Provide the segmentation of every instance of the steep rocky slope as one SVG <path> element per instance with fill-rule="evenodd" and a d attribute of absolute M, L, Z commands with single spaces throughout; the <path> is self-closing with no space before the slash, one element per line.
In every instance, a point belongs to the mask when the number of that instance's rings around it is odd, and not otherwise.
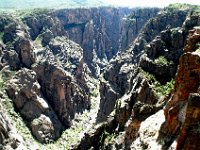
<path fill-rule="evenodd" d="M 198 130 L 199 126 L 198 127 L 199 121 L 199 106 L 198 102 L 199 98 L 199 71 L 198 73 L 199 67 L 199 62 L 198 64 L 199 56 L 199 51 L 200 31 L 200 27 L 197 27 L 189 32 L 189 36 L 185 47 L 184 52 L 180 59 L 179 66 L 175 80 L 174 91 L 172 91 L 170 98 L 165 109 L 166 126 L 168 133 L 175 133 L 180 130 L 180 132 L 177 141 L 177 149 L 197 149 L 199 146 L 198 142 L 199 136 Z"/>
<path fill-rule="evenodd" d="M 2 37 L 1 52 L 1 69 L 8 73 L 2 75 L 2 83 L 9 79 L 8 75 L 10 70 L 14 71 L 15 75 L 6 83 L 6 91 L 10 99 L 12 99 L 17 112 L 19 112 L 37 140 L 41 142 L 47 143 L 52 140 L 55 140 L 59 138 L 63 130 L 71 126 L 71 122 L 74 117 L 75 113 L 83 112 L 85 109 L 89 109 L 91 104 L 89 98 L 89 89 L 85 81 L 86 75 L 83 74 L 83 69 L 87 70 L 87 66 L 83 61 L 82 55 L 83 51 L 80 46 L 70 40 L 65 36 L 59 36 L 59 30 L 63 31 L 61 26 L 57 31 L 56 27 L 54 33 L 55 38 L 51 37 L 49 42 L 49 46 L 46 47 L 42 46 L 43 41 L 39 39 L 35 41 L 32 41 L 27 26 L 19 19 L 9 16 L 1 16 L 2 27 L 1 32 L 3 33 Z M 54 24 L 51 24 L 53 29 Z M 7 18 L 10 18 L 9 22 Z"/>
<path fill-rule="evenodd" d="M 191 30 L 187 38 L 189 30 L 196 26 L 199 26 L 199 13 L 189 13 L 186 11 L 170 11 L 166 10 L 154 18 L 150 19 L 136 39 L 128 51 L 118 55 L 111 63 L 104 72 L 100 84 L 100 96 L 101 94 L 100 105 L 97 120 L 99 122 L 106 121 L 105 130 L 108 134 L 104 136 L 104 143 L 102 149 L 130 149 L 173 149 L 177 146 L 177 149 L 197 149 L 198 145 L 192 142 L 187 138 L 187 134 L 195 135 L 194 140 L 198 140 L 198 133 L 189 131 L 198 127 L 192 125 L 198 122 L 198 111 L 198 106 L 194 103 L 186 103 L 185 101 L 188 97 L 190 93 L 196 92 L 198 88 L 198 75 L 195 74 L 199 64 L 191 64 L 197 61 L 198 57 L 197 51 L 193 54 L 184 54 L 183 48 L 186 42 L 185 51 L 193 51 L 198 48 L 199 39 L 198 32 Z M 169 99 L 170 99 L 165 109 L 166 122 L 164 125 L 163 111 L 153 116 L 148 120 L 147 118 L 163 108 Z M 173 80 L 179 63 L 179 66 L 175 81 L 174 92 L 168 95 L 173 84 Z M 176 138 L 180 129 L 180 134 L 178 140 L 178 144 L 171 145 Z M 155 120 L 159 115 L 163 121 Z M 153 121 L 158 122 L 158 127 L 156 124 L 148 123 Z M 198 99 L 191 95 L 191 99 Z M 112 136 L 112 141 L 107 140 Z M 190 122 L 194 117 L 194 123 Z M 194 73 L 190 70 L 195 69 Z M 188 105 L 188 111 L 185 111 Z M 192 55 L 190 59 L 188 55 Z M 194 105 L 196 106 L 192 112 Z M 195 116 L 190 113 L 195 113 Z M 187 75 L 187 70 L 189 70 Z"/>
<path fill-rule="evenodd" d="M 199 133 L 199 76 L 198 71 L 199 64 L 200 20 L 198 6 L 183 5 L 176 7 L 172 6 L 161 10 L 155 8 L 135 9 L 121 8 L 67 9 L 50 11 L 22 12 L 15 14 L 6 14 L 0 15 L 0 55 L 1 59 L 0 68 L 0 95 L 1 99 L 0 112 L 0 149 L 153 149 L 198 149 Z"/>
<path fill-rule="evenodd" d="M 158 74 L 158 80 L 168 79 L 163 75 L 169 77 L 168 81 L 175 75 L 176 71 L 177 62 L 180 55 L 181 46 L 183 49 L 183 42 L 178 45 L 178 50 L 177 48 L 175 53 L 173 49 L 178 44 L 174 42 L 174 45 L 168 43 L 171 37 L 179 34 L 178 29 L 174 29 L 165 30 L 167 26 L 176 27 L 182 25 L 186 18 L 187 12 L 181 11 L 177 11 L 173 12 L 166 12 L 159 14 L 154 18 L 150 19 L 136 39 L 133 44 L 128 51 L 118 55 L 116 60 L 111 61 L 111 64 L 105 69 L 105 73 L 103 75 L 104 79 L 109 82 L 102 82 L 103 87 L 105 83 L 111 86 L 107 86 L 104 86 L 109 88 L 104 91 L 110 91 L 109 89 L 110 87 L 114 90 L 112 90 L 116 96 L 111 96 L 114 100 L 111 99 L 107 96 L 102 96 L 103 100 L 102 98 L 100 106 L 110 102 L 106 102 L 109 101 L 115 103 L 116 100 L 122 97 L 125 93 L 129 93 L 132 89 L 134 83 L 132 83 L 134 79 L 140 71 L 135 71 L 139 69 L 135 66 L 140 66 L 144 70 L 151 74 L 155 75 L 155 79 Z M 114 104 L 109 106 L 113 108 L 109 111 L 110 110 L 106 107 L 101 108 L 98 116 L 102 116 L 100 112 L 105 110 L 109 112 L 103 114 L 105 118 L 114 108 Z M 167 64 L 162 64 L 158 61 L 157 63 L 156 60 L 159 56 L 164 56 L 166 60 Z M 180 35 L 180 41 L 183 40 L 183 35 Z M 176 53 L 177 57 L 169 57 Z M 177 15 L 180 15 L 180 17 L 172 18 Z M 174 35 L 172 35 L 172 30 L 175 30 Z M 159 79 L 159 73 L 163 77 Z M 153 32 L 150 35 L 148 31 Z M 167 22 L 164 26 L 163 22 Z M 100 92 L 102 95 L 106 93 Z M 153 25 L 156 28 L 152 28 Z M 161 30 L 163 32 L 160 34 Z"/>
<path fill-rule="evenodd" d="M 74 41 L 79 44 L 83 49 L 83 56 L 84 60 L 90 68 L 93 73 L 97 70 L 96 65 L 102 67 L 109 60 L 120 50 L 125 50 L 129 45 L 136 37 L 138 33 L 147 20 L 155 15 L 160 10 L 156 8 L 150 9 L 139 9 L 117 8 L 92 8 L 90 9 L 65 9 L 56 11 L 46 14 L 46 13 L 35 15 L 31 15 L 24 18 L 24 22 L 28 25 L 31 37 L 34 41 L 38 36 L 41 36 L 43 40 L 43 44 L 47 45 L 52 37 L 63 35 L 65 35 L 70 39 Z"/>

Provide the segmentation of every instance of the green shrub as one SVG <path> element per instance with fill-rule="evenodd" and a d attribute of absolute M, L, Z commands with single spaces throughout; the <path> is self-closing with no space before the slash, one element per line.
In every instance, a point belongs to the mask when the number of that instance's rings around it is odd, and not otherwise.
<path fill-rule="evenodd" d="M 172 89 L 174 85 L 174 79 L 172 79 L 172 80 L 168 82 L 164 85 L 158 85 L 155 87 L 156 93 L 157 91 L 158 96 L 165 96 L 163 95 L 169 94 Z"/>
<path fill-rule="evenodd" d="M 153 74 L 151 74 L 147 72 L 142 69 L 140 69 L 140 74 L 142 74 L 142 76 L 146 78 L 152 87 L 155 91 L 157 95 L 157 96 L 161 97 L 159 96 L 165 96 L 163 95 L 169 94 L 172 89 L 174 85 L 174 79 L 170 79 L 172 80 L 168 82 L 164 85 L 161 85 L 161 83 L 157 81 Z"/>
<path fill-rule="evenodd" d="M 156 60 L 155 58 L 155 63 L 158 64 L 166 65 L 169 64 L 168 60 L 163 56 L 159 56 Z"/>
<path fill-rule="evenodd" d="M 173 11 L 182 9 L 180 10 L 189 10 L 193 12 L 195 14 L 199 14 L 200 12 L 200 6 L 196 5 L 194 5 L 183 3 L 177 3 L 173 4 L 170 4 L 167 8 L 166 6 L 165 10 Z"/>

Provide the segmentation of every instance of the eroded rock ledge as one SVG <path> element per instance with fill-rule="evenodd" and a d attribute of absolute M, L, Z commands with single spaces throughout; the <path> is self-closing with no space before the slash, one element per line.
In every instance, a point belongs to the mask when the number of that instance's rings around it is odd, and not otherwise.
<path fill-rule="evenodd" d="M 199 52 L 200 28 L 194 26 L 200 26 L 199 15 L 192 12 L 188 14 L 188 8 L 180 10 L 165 9 L 157 13 L 159 9 L 119 9 L 113 8 L 61 10 L 28 15 L 19 19 L 6 16 L 0 17 L 0 30 L 3 34 L 0 44 L 1 74 L 9 75 L 9 80 L 0 78 L 0 83 L 8 80 L 3 86 L 14 105 L 15 111 L 19 112 L 34 136 L 40 143 L 49 143 L 58 139 L 63 131 L 71 127 L 73 121 L 80 121 L 74 119 L 75 115 L 91 108 L 91 96 L 100 98 L 100 103 L 95 125 L 86 133 L 82 133 L 80 142 L 70 149 L 162 149 L 198 149 L 199 143 L 199 97 L 199 68 L 200 56 Z M 13 138 L 10 134 L 12 126 L 2 112 L 0 118 L 0 142 L 13 148 L 24 142 L 17 139 L 10 142 Z M 98 81 L 93 77 L 95 71 L 100 71 L 97 65 L 102 69 Z M 103 68 L 108 59 L 110 64 Z M 132 11 L 132 15 L 122 17 Z M 170 91 L 175 81 L 174 90 Z M 127 46 L 129 50 L 123 51 Z M 69 39 L 75 40 L 77 44 Z M 100 87 L 98 92 L 98 83 Z M 112 58 L 117 53 L 116 57 Z"/>

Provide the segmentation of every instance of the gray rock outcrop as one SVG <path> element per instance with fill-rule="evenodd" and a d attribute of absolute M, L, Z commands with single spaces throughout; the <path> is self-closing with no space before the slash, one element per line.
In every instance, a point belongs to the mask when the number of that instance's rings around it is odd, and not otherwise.
<path fill-rule="evenodd" d="M 49 107 L 48 103 L 47 103 L 42 95 L 39 83 L 37 81 L 37 77 L 35 72 L 27 69 L 22 69 L 16 73 L 15 77 L 8 82 L 6 91 L 7 91 L 8 96 L 12 99 L 16 108 L 22 115 L 24 119 L 28 121 L 28 126 L 30 126 L 32 132 L 40 142 L 48 142 L 48 141 L 57 139 L 60 135 L 63 129 L 62 125 L 53 111 L 51 107 Z M 39 124 L 41 128 L 37 128 L 35 127 Z M 41 122 L 41 116 L 45 120 Z M 42 126 L 47 126 L 47 127 L 43 129 Z"/>

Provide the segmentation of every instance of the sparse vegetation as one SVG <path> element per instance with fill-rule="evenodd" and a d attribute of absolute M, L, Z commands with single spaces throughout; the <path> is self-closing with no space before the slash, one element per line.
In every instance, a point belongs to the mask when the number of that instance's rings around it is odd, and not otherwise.
<path fill-rule="evenodd" d="M 7 112 L 9 119 L 10 117 L 11 122 L 17 130 L 18 132 L 23 138 L 24 139 L 26 144 L 33 144 L 39 148 L 37 149 L 48 150 L 53 150 L 57 149 L 62 150 L 67 150 L 72 148 L 70 147 L 74 145 L 79 141 L 80 141 L 83 134 L 86 129 L 92 126 L 93 123 L 90 116 L 95 114 L 91 114 L 90 111 L 87 110 L 82 113 L 84 114 L 76 114 L 75 120 L 73 120 L 72 124 L 73 124 L 71 128 L 64 130 L 60 138 L 56 141 L 52 141 L 47 144 L 42 144 L 35 140 L 32 135 L 26 124 L 20 115 L 21 114 L 16 113 L 13 106 L 12 100 L 11 100 L 7 97 L 3 99 L 3 105 Z M 28 147 L 30 147 L 30 145 L 25 145 Z M 0 83 L 1 85 L 1 81 L 0 79 Z"/>
<path fill-rule="evenodd" d="M 139 71 L 141 75 L 147 79 L 150 83 L 154 83 L 157 82 L 157 81 L 153 74 L 151 74 L 145 71 L 141 68 L 140 67 Z"/>
<path fill-rule="evenodd" d="M 19 113 L 17 113 L 14 109 L 14 105 L 13 107 L 12 99 L 11 101 L 5 93 L 4 95 L 1 99 L 1 103 L 4 109 L 6 114 L 10 120 L 11 124 L 17 129 L 17 133 L 19 133 L 23 138 L 26 142 L 25 141 L 27 147 L 30 147 L 29 143 L 30 144 L 34 142 L 37 143 L 33 137 L 32 136 L 30 131 L 26 125 L 26 124 L 22 119 Z M 0 91 L 5 92 L 6 85 L 6 81 L 7 81 L 13 77 L 15 73 L 15 71 L 11 71 L 9 74 L 9 76 L 4 75 L 1 69 L 0 74 Z"/>
<path fill-rule="evenodd" d="M 192 5 L 184 3 L 174 3 L 176 4 L 171 4 L 167 7 L 165 9 L 170 11 L 183 10 L 189 10 L 194 13 L 198 13 L 196 14 L 200 13 L 200 6 L 196 5 Z"/>
<path fill-rule="evenodd" d="M 0 91 L 4 91 L 5 89 L 5 87 L 6 83 L 5 85 L 6 81 L 7 81 L 13 77 L 15 73 L 15 71 L 9 71 L 9 76 L 5 75 L 3 72 L 3 70 L 1 70 L 0 73 Z"/>
<path fill-rule="evenodd" d="M 140 74 L 141 72 L 143 76 L 146 77 L 146 78 L 152 86 L 155 91 L 157 95 L 157 96 L 161 97 L 159 96 L 165 96 L 163 95 L 169 94 L 172 89 L 174 85 L 174 79 L 173 79 L 165 84 L 163 85 L 161 85 L 161 83 L 157 81 L 153 74 L 151 74 L 141 69 L 140 70 Z"/>
<path fill-rule="evenodd" d="M 23 138 L 26 142 L 24 143 L 29 144 L 33 143 L 36 144 L 37 142 L 33 137 L 31 133 L 31 132 L 26 125 L 26 124 L 22 119 L 22 118 L 19 113 L 15 112 L 13 105 L 12 100 L 10 100 L 7 96 L 2 100 L 2 104 L 6 111 L 7 111 L 7 115 L 10 119 L 11 123 L 17 130 L 17 131 Z M 30 147 L 30 145 L 27 145 L 27 147 Z"/>
<path fill-rule="evenodd" d="M 104 140 L 105 145 L 112 144 L 115 142 L 115 139 L 117 135 L 115 133 L 111 133 L 111 134 L 107 132 L 106 136 L 105 141 Z"/>
<path fill-rule="evenodd" d="M 35 140 L 31 133 L 30 129 L 27 127 L 27 123 L 22 118 L 15 110 L 13 106 L 13 102 L 7 96 L 3 95 L 2 102 L 2 104 L 6 111 L 7 116 L 10 118 L 11 122 L 12 125 L 16 128 L 18 133 L 22 136 L 25 141 L 26 146 L 29 148 L 31 144 L 38 146 L 37 150 L 38 149 L 47 150 L 52 150 L 56 149 L 61 150 L 67 150 L 72 148 L 71 146 L 75 145 L 80 141 L 86 131 L 87 132 L 95 123 L 95 119 L 98 109 L 98 99 L 100 99 L 99 87 L 99 83 L 98 80 L 94 79 L 94 81 L 87 78 L 83 80 L 91 83 L 90 89 L 91 89 L 90 97 L 91 103 L 91 110 L 86 110 L 81 114 L 75 114 L 75 118 L 72 122 L 72 126 L 64 131 L 63 130 L 62 136 L 56 141 L 51 141 L 47 144 L 42 144 Z M 134 112 L 134 108 L 132 111 L 133 105 L 134 105 L 132 101 L 135 101 L 139 99 L 135 98 L 136 96 L 140 94 L 141 92 L 141 99 L 145 99 L 144 96 L 148 98 L 146 95 L 148 94 L 149 95 L 155 92 L 157 95 L 156 97 L 153 95 L 153 99 L 158 97 L 160 97 L 170 93 L 174 85 L 174 78 L 170 81 L 163 85 L 159 82 L 157 81 L 162 78 L 157 74 L 156 69 L 156 79 L 154 75 L 147 72 L 142 69 L 139 70 L 139 79 L 135 81 L 135 74 L 137 75 L 132 68 L 132 66 L 136 68 L 137 69 L 138 64 L 132 64 L 130 68 L 128 68 L 129 66 L 129 62 L 133 63 L 132 59 L 131 57 L 130 61 L 128 57 L 127 61 L 124 59 L 119 59 L 119 62 L 115 62 L 117 63 L 117 65 L 113 67 L 119 68 L 118 67 L 118 63 L 119 65 L 123 65 L 123 63 L 127 63 L 128 64 L 127 66 L 124 65 L 124 66 L 120 68 L 119 75 L 121 76 L 116 76 L 115 80 L 110 80 L 114 82 L 119 80 L 119 87 L 124 87 L 128 89 L 127 91 L 125 88 L 123 95 L 119 91 L 123 88 L 119 88 L 110 82 L 104 81 L 108 83 L 106 87 L 101 86 L 103 92 L 103 88 L 111 93 L 107 98 L 112 100 L 111 96 L 112 96 L 116 99 L 121 96 L 121 95 L 126 96 L 119 99 L 117 101 L 115 110 L 112 110 L 117 112 L 114 119 L 117 117 L 120 119 L 122 119 L 116 115 L 118 115 L 118 113 L 125 112 L 126 114 L 127 120 L 131 121 L 131 118 L 136 117 L 132 115 L 139 114 Z M 97 139 L 99 140 L 98 146 L 103 149 L 106 147 L 112 146 L 116 141 L 115 141 L 117 136 L 119 135 L 118 130 L 114 130 L 117 132 L 113 134 L 110 130 L 106 130 L 106 127 L 104 127 L 101 136 L 98 135 Z M 6 81 L 10 79 L 14 74 L 16 72 L 11 72 L 11 76 L 7 77 L 8 76 L 4 76 L 0 71 L 0 91 L 5 91 L 5 85 Z M 171 61 L 169 61 L 163 56 L 159 56 L 158 58 L 154 60 L 154 63 L 161 65 L 166 65 L 171 64 Z M 62 84 L 62 89 L 60 88 L 60 84 L 56 90 L 56 92 L 60 94 L 61 96 L 62 102 L 66 95 L 64 90 L 68 88 L 68 84 L 66 86 L 64 81 Z M 42 47 L 42 36 L 38 36 L 34 42 L 34 46 L 39 49 L 34 50 L 37 51 L 39 55 L 41 50 L 40 51 L 40 47 Z M 150 114 L 148 109 L 150 109 L 154 111 L 154 104 L 150 105 L 151 104 L 147 104 L 147 107 L 145 104 L 145 107 L 141 107 L 141 115 L 144 111 L 148 110 L 147 112 Z M 148 83 L 149 83 L 147 87 L 150 92 L 144 93 L 143 95 L 143 88 L 141 91 L 140 89 L 144 87 L 145 88 L 147 82 L 142 82 L 147 79 Z M 47 89 L 41 91 L 44 92 L 40 95 L 47 95 L 45 94 L 49 92 L 48 84 L 47 84 L 47 88 L 42 86 L 47 83 L 41 84 L 42 89 L 46 88 Z M 34 12 L 30 8 L 30 12 L 21 11 L 17 14 L 20 16 L 28 15 L 26 14 Z M 56 36 L 55 41 L 61 44 L 66 41 L 64 40 L 60 37 L 57 37 Z M 66 48 L 66 53 L 62 52 L 61 55 L 68 57 L 68 55 L 67 51 L 71 50 L 72 49 L 67 49 L 65 45 L 62 47 Z M 44 59 L 43 57 L 43 53 L 41 53 L 41 59 L 40 58 L 40 56 L 37 56 L 37 61 L 39 60 L 39 63 L 44 63 L 40 60 Z M 127 19 L 132 19 L 137 21 L 137 16 L 133 15 L 129 18 Z M 138 91 L 135 92 L 133 87 L 134 87 L 134 82 L 137 83 L 136 88 L 138 88 Z M 0 31 L 0 39 L 1 41 L 4 34 L 5 33 L 1 32 Z M 79 90 L 75 93 L 71 87 L 71 89 L 70 93 L 74 94 L 79 93 Z M 103 93 L 105 98 L 107 95 L 107 92 L 106 94 L 102 92 L 101 95 L 102 95 L 101 100 L 103 101 Z M 12 42 L 18 39 L 16 38 L 11 42 L 6 44 L 12 46 Z M 83 1 L 77 1 L 77 4 L 81 4 L 85 2 Z M 187 6 L 176 6 L 176 5 L 172 7 L 179 7 L 184 8 Z M 106 102 L 109 106 L 109 100 L 105 99 Z M 146 41 L 142 38 L 142 42 L 146 44 Z M 128 82 L 121 82 L 122 79 L 124 79 Z M 125 107 L 119 107 L 123 109 L 121 109 L 120 110 L 118 106 L 127 106 Z M 41 9 L 41 11 L 45 11 L 49 9 Z M 79 53 L 78 52 L 76 52 L 71 55 L 75 55 Z M 106 104 L 102 106 L 105 108 L 108 105 Z M 23 57 L 24 59 L 23 55 L 18 55 L 20 56 L 19 58 Z M 198 47 L 197 51 L 200 51 L 200 48 Z M 126 92 L 131 90 L 130 94 Z M 175 34 L 176 29 L 173 31 L 175 32 L 171 34 Z M 74 80 L 70 80 L 69 82 L 76 81 Z M 63 74 L 63 79 L 61 80 L 65 80 L 64 76 Z M 62 64 L 60 62 L 59 68 Z M 111 71 L 110 76 L 113 75 Z M 41 81 L 40 82 L 40 84 L 43 79 L 37 81 Z M 124 125 L 127 126 L 129 122 Z M 151 69 L 150 65 L 147 66 Z M 40 73 L 39 75 L 37 71 L 37 75 L 40 76 Z M 59 92 L 59 90 L 60 89 L 63 91 Z M 67 58 L 67 62 L 66 65 L 68 63 L 68 59 Z M 118 74 L 117 70 L 115 74 Z M 101 111 L 101 109 L 103 107 L 99 107 Z M 61 78 L 59 75 L 58 79 Z M 120 122 L 121 123 L 119 119 L 119 123 L 121 126 Z M 200 133 L 199 129 L 197 132 Z M 74 57 L 70 57 L 70 59 L 73 58 Z M 37 91 L 38 89 L 40 87 L 37 87 Z M 59 97 L 59 96 L 56 95 L 56 97 Z M 87 73 L 85 70 L 84 73 L 86 72 L 87 75 Z M 162 75 L 162 71 L 160 71 L 161 73 Z M 144 83 L 143 85 L 140 83 Z M 109 80 L 109 77 L 108 79 L 105 80 Z M 109 87 L 110 89 L 106 88 Z M 70 43 L 69 46 L 71 46 Z M 50 71 L 52 71 L 51 68 Z M 64 59 L 66 58 L 61 58 Z M 129 72 L 132 71 L 134 72 Z M 105 76 L 107 75 L 106 73 Z M 127 78 L 124 77 L 126 76 Z"/>
<path fill-rule="evenodd" d="M 63 0 L 56 1 L 54 0 L 48 0 L 48 3 L 44 3 L 44 1 L 43 0 L 39 0 L 35 1 L 36 0 L 31 0 L 24 2 L 24 0 L 1 0 L 0 11 L 4 11 L 23 10 L 28 10 L 38 8 L 48 9 L 55 8 L 74 8 L 87 7 L 91 7 L 106 6 L 106 4 L 105 4 L 101 1 L 96 0 L 96 1 L 91 0 L 77 1 L 67 0 L 69 1 Z"/>
<path fill-rule="evenodd" d="M 159 56 L 156 60 L 155 58 L 155 63 L 158 64 L 165 65 L 169 64 L 168 60 L 163 56 Z"/>
<path fill-rule="evenodd" d="M 196 44 L 196 51 L 194 52 L 200 52 L 200 42 Z"/>
<path fill-rule="evenodd" d="M 158 96 L 162 96 L 168 94 L 169 94 L 172 89 L 174 85 L 174 79 L 172 79 L 172 80 L 168 82 L 164 85 L 157 84 L 159 85 L 155 86 L 155 89 L 158 95 Z"/>
<path fill-rule="evenodd" d="M 5 83 L 2 77 L 2 74 L 0 74 L 0 89 L 1 91 L 4 87 L 4 83 Z"/>
<path fill-rule="evenodd" d="M 34 41 L 34 46 L 38 47 L 42 47 L 42 40 L 41 36 L 38 36 Z"/>

